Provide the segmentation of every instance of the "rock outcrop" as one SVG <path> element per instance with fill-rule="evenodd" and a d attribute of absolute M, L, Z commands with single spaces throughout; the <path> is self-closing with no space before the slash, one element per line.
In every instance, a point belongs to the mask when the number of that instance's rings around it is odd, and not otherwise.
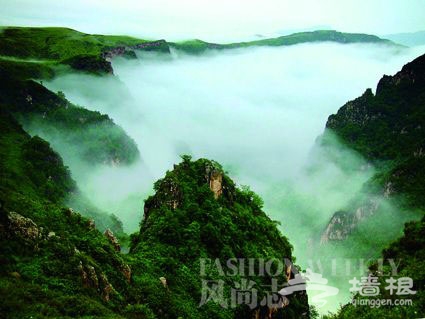
<path fill-rule="evenodd" d="M 211 190 L 214 194 L 214 198 L 217 199 L 222 195 L 223 191 L 223 174 L 220 170 L 215 168 L 207 167 L 206 170 L 206 175 L 209 186 Z"/>
<path fill-rule="evenodd" d="M 356 207 L 352 209 L 348 210 L 343 210 L 335 212 L 331 218 L 323 233 L 322 232 L 320 243 L 324 244 L 331 241 L 340 241 L 345 240 L 358 225 L 361 221 L 373 215 L 378 209 L 383 198 L 381 197 L 370 197 L 362 203 Z"/>
<path fill-rule="evenodd" d="M 101 296 L 104 301 L 108 302 L 110 299 L 110 295 L 114 292 L 114 288 L 109 282 L 107 276 L 102 272 L 97 272 L 93 266 L 89 265 L 84 265 L 82 261 L 79 262 L 78 268 L 82 282 L 83 286 L 87 288 L 92 288 L 96 290 Z"/>
<path fill-rule="evenodd" d="M 32 219 L 25 217 L 15 212 L 7 212 L 9 213 L 3 211 L 3 217 L 0 223 L 0 238 L 7 239 L 11 239 L 11 238 L 23 240 L 27 245 L 34 247 L 34 249 L 38 249 L 38 244 L 40 240 L 47 238 L 47 234 L 43 231 L 43 228 L 38 226 Z"/>
<path fill-rule="evenodd" d="M 170 53 L 170 48 L 168 43 L 164 40 L 159 40 L 155 41 L 148 41 L 140 43 L 135 45 L 119 46 L 111 48 L 105 49 L 102 53 L 102 58 L 109 62 L 115 57 L 122 57 L 130 59 L 134 59 L 137 58 L 135 51 L 139 50 L 142 51 L 151 51 L 165 53 Z"/>
<path fill-rule="evenodd" d="M 132 273 L 130 266 L 124 263 L 120 265 L 120 270 L 123 275 L 128 283 L 132 282 L 131 281 L 131 277 Z"/>
<path fill-rule="evenodd" d="M 119 252 L 121 251 L 121 247 L 118 240 L 114 235 L 112 231 L 109 228 L 105 230 L 104 234 L 105 236 L 112 245 L 114 247 L 115 251 Z"/>

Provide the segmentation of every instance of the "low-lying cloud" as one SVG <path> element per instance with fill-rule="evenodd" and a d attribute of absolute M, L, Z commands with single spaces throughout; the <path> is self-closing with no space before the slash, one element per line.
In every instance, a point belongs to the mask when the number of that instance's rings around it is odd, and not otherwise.
<path fill-rule="evenodd" d="M 306 242 L 326 225 L 333 213 L 348 203 L 372 174 L 374 170 L 344 169 L 331 162 L 327 156 L 313 150 L 317 137 L 323 132 L 327 118 L 346 102 L 362 94 L 367 87 L 374 88 L 383 74 L 394 74 L 406 63 L 421 54 L 420 48 L 406 49 L 373 45 L 345 45 L 324 43 L 275 48 L 255 48 L 216 52 L 211 51 L 202 56 L 188 56 L 180 52 L 173 52 L 172 56 L 140 53 L 138 60 L 116 59 L 113 64 L 116 77 L 94 77 L 77 73 L 60 77 L 47 84 L 50 89 L 63 91 L 72 102 L 106 113 L 136 141 L 143 159 L 131 167 L 100 167 L 90 170 L 69 158 L 64 158 L 82 190 L 99 207 L 120 217 L 127 231 L 136 231 L 142 216 L 143 199 L 152 192 L 153 182 L 164 175 L 179 159 L 180 154 L 190 154 L 195 158 L 203 157 L 218 160 L 239 184 L 247 184 L 264 198 L 266 212 L 282 223 L 282 230 L 289 238 L 302 265 L 306 259 Z M 350 151 L 337 147 L 345 161 L 354 167 L 361 167 L 365 161 Z M 312 171 L 312 165 L 321 169 Z"/>

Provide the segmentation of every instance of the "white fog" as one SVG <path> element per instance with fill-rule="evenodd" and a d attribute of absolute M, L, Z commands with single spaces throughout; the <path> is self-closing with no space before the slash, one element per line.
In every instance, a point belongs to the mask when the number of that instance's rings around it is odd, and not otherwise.
<path fill-rule="evenodd" d="M 248 185 L 264 199 L 266 213 L 281 223 L 281 229 L 294 246 L 294 252 L 300 264 L 305 264 L 308 258 L 305 246 L 312 233 L 322 230 L 334 212 L 342 207 L 360 188 L 373 171 L 342 171 L 313 149 L 316 139 L 323 133 L 328 116 L 338 110 L 344 103 L 359 96 L 369 87 L 375 90 L 377 83 L 383 74 L 394 74 L 406 63 L 419 55 L 424 48 L 403 49 L 376 45 L 344 45 L 324 43 L 275 48 L 257 48 L 218 52 L 212 51 L 202 56 L 190 56 L 174 51 L 171 56 L 139 53 L 138 60 L 117 59 L 112 62 L 116 77 L 99 77 L 77 74 L 58 77 L 45 85 L 53 91 L 63 91 L 68 99 L 72 102 L 107 114 L 137 142 L 142 160 L 131 167 L 101 167 L 89 170 L 70 155 L 63 152 L 65 162 L 70 168 L 81 189 L 99 207 L 120 217 L 127 232 L 136 232 L 143 214 L 143 200 L 153 192 L 152 185 L 179 161 L 182 154 L 213 159 L 221 163 L 232 178 L 239 184 Z M 345 160 L 355 166 L 363 160 L 341 147 Z M 313 162 L 322 166 L 318 173 L 311 174 L 304 168 Z M 52 145 L 60 151 L 60 141 Z M 348 297 L 340 294 L 341 301 Z"/>

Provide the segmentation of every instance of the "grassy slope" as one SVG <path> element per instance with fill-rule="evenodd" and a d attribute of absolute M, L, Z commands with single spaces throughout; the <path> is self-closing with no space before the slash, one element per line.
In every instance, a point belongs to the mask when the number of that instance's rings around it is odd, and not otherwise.
<path fill-rule="evenodd" d="M 149 41 L 126 36 L 92 35 L 65 28 L 32 28 L 6 27 L 0 35 L 0 63 L 6 63 L 8 56 L 23 59 L 44 59 L 32 67 L 53 67 L 59 64 L 64 64 L 76 68 L 76 61 L 87 60 L 84 67 L 91 72 L 112 72 L 105 63 L 101 53 L 117 47 L 133 47 L 151 42 Z M 210 43 L 200 40 L 192 40 L 174 43 L 165 41 L 162 46 L 152 48 L 154 49 L 163 52 L 167 51 L 169 46 L 194 54 L 199 54 L 209 49 L 227 49 L 260 46 L 284 46 L 310 42 L 323 42 L 330 41 L 340 43 L 378 43 L 390 45 L 397 45 L 392 42 L 372 35 L 363 34 L 345 33 L 329 30 L 320 30 L 320 31 L 296 33 L 291 35 L 253 41 L 227 44 Z M 140 49 L 153 50 L 147 48 Z"/>
<path fill-rule="evenodd" d="M 132 47 L 138 45 L 149 43 L 150 41 L 126 36 L 104 35 L 95 35 L 87 34 L 66 28 L 47 28 L 5 27 L 0 34 L 0 66 L 7 67 L 22 73 L 22 76 L 38 77 L 51 77 L 53 72 L 58 71 L 58 66 L 62 65 L 66 65 L 81 71 L 85 71 L 96 74 L 111 73 L 112 69 L 110 63 L 103 58 L 102 54 L 107 51 L 119 47 Z M 164 48 L 158 47 L 158 51 Z"/>
<path fill-rule="evenodd" d="M 12 27 L 4 29 L 0 36 L 0 55 L 26 58 L 47 59 L 57 61 L 62 61 L 80 55 L 92 55 L 99 56 L 104 49 L 125 45 L 135 45 L 148 41 L 125 36 L 116 36 L 90 35 L 66 28 L 26 28 Z"/>

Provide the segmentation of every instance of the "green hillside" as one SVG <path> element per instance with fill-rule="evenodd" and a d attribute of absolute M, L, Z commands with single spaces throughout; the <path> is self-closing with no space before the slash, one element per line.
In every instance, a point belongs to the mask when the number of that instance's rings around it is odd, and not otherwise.
<path fill-rule="evenodd" d="M 37 127 L 37 134 L 45 137 L 73 151 L 74 156 L 91 165 L 100 164 L 118 164 L 123 165 L 130 164 L 139 159 L 140 155 L 135 142 L 118 126 L 106 115 L 77 106 L 66 100 L 64 96 L 53 93 L 37 82 L 32 80 L 16 80 L 7 70 L 0 68 L 0 75 L 3 79 L 7 79 L 0 88 L 0 106 L 12 113 L 23 126 Z"/>
<path fill-rule="evenodd" d="M 262 46 L 269 46 L 273 47 L 280 46 L 286 46 L 304 43 L 325 42 L 333 42 L 345 44 L 352 43 L 370 43 L 399 46 L 388 40 L 382 39 L 376 36 L 366 34 L 344 33 L 332 30 L 319 30 L 319 31 L 295 33 L 291 35 L 253 41 L 227 44 L 218 44 L 205 42 L 201 40 L 194 40 L 172 43 L 172 46 L 180 50 L 193 54 L 198 54 L 204 52 L 209 49 L 214 49 L 218 50 Z"/>
<path fill-rule="evenodd" d="M 206 160 L 192 161 L 187 157 L 155 185 L 156 194 L 145 202 L 145 216 L 139 233 L 133 235 L 130 255 L 121 254 L 113 235 L 102 235 L 92 222 L 62 204 L 67 197 L 76 191 L 76 186 L 58 154 L 51 149 L 48 143 L 37 137 L 31 138 L 6 110 L 0 113 L 1 132 L 0 139 L 1 160 L 0 199 L 0 259 L 2 263 L 0 274 L 1 314 L 9 318 L 168 318 L 251 318 L 254 311 L 245 306 L 224 308 L 212 301 L 199 308 L 201 295 L 200 258 L 292 258 L 292 247 L 277 229 L 276 223 L 270 220 L 261 209 L 262 200 L 248 188 L 238 189 L 217 163 Z M 289 304 L 278 311 L 288 318 L 309 318 L 309 309 L 305 292 L 301 291 L 289 297 Z M 213 267 L 207 267 L 208 280 L 225 280 Z M 235 280 L 242 280 L 242 276 L 226 278 L 226 297 Z M 268 282 L 272 278 L 259 276 L 249 278 L 259 284 Z M 285 270 L 276 277 L 280 285 L 286 284 L 287 279 Z M 260 318 L 265 318 L 269 312 L 267 306 L 257 310 Z"/>
<path fill-rule="evenodd" d="M 120 55 L 132 51 L 135 47 L 139 50 L 156 50 L 162 52 L 168 52 L 168 47 L 165 42 L 151 41 L 125 36 L 107 35 L 97 35 L 87 34 L 66 28 L 38 28 L 16 27 L 4 27 L 0 33 L 0 67 L 7 68 L 16 72 L 15 76 L 36 78 L 43 77 L 48 77 L 61 70 L 58 66 L 65 65 L 77 70 L 98 74 L 111 73 L 113 72 L 110 62 L 105 59 L 105 55 L 112 50 L 121 48 Z"/>

